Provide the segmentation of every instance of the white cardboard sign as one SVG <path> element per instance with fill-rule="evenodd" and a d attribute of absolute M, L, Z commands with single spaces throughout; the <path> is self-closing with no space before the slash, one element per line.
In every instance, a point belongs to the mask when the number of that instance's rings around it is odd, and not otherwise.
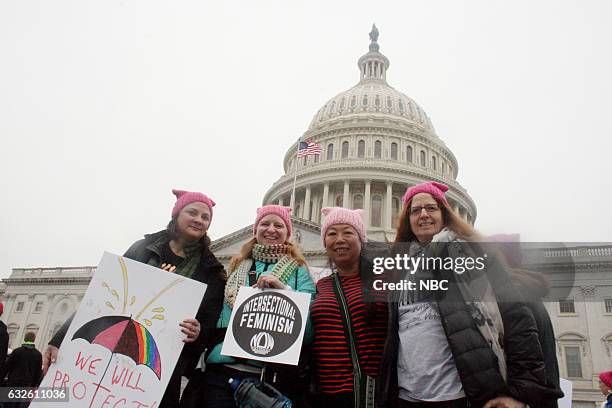
<path fill-rule="evenodd" d="M 179 322 L 187 318 L 193 318 L 196 314 L 206 289 L 205 284 L 141 263 L 105 252 L 61 345 L 57 362 L 51 366 L 40 386 L 66 390 L 69 402 L 53 402 L 49 399 L 37 399 L 30 406 L 34 408 L 69 407 L 136 407 L 143 408 L 158 407 L 183 347 L 185 335 L 180 331 Z"/>
<path fill-rule="evenodd" d="M 299 358 L 310 305 L 310 294 L 287 290 L 271 289 L 262 290 L 245 286 L 240 288 L 232 313 L 221 352 L 225 355 L 269 362 L 297 365 Z"/>

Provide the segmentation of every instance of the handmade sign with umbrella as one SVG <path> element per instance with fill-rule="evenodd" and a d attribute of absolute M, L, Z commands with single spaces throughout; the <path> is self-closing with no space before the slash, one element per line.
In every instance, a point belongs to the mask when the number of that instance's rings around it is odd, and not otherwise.
<path fill-rule="evenodd" d="M 115 354 L 123 355 L 131 359 L 138 365 L 144 365 L 148 367 L 154 372 L 158 379 L 161 379 L 161 359 L 157 345 L 154 338 L 145 326 L 137 321 L 160 296 L 182 281 L 182 278 L 178 278 L 169 284 L 159 292 L 132 318 L 132 315 L 110 315 L 97 318 L 86 323 L 76 330 L 71 340 L 84 339 L 92 344 L 96 344 L 104 347 L 111 351 L 111 356 L 102 376 L 103 379 Z M 122 272 L 124 287 L 122 313 L 126 313 L 127 308 L 134 304 L 135 300 L 133 296 L 128 306 L 128 275 L 126 266 L 122 257 L 118 257 Z M 155 308 L 151 310 L 157 313 L 151 319 L 163 320 L 164 308 Z M 119 301 L 119 297 L 117 291 L 111 288 L 106 282 L 102 285 Z M 113 310 L 116 310 L 111 302 L 106 302 L 106 306 Z M 150 319 L 142 319 L 149 327 L 152 323 Z M 94 394 L 94 399 L 99 387 L 99 383 Z"/>
<path fill-rule="evenodd" d="M 121 354 L 130 358 L 138 365 L 145 365 L 151 369 L 160 380 L 161 378 L 161 360 L 157 346 L 153 337 L 144 326 L 131 318 L 131 316 L 104 316 L 87 323 L 77 330 L 71 339 L 81 338 L 88 341 L 92 344 L 98 344 L 108 349 L 114 354 Z"/>

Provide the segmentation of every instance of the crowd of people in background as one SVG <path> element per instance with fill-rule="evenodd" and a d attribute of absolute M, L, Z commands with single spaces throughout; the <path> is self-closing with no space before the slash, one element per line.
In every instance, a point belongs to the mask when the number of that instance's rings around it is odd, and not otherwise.
<path fill-rule="evenodd" d="M 424 270 L 409 274 L 401 270 L 387 271 L 383 277 L 387 282 L 429 278 L 444 279 L 450 283 L 444 295 L 424 290 L 371 291 L 374 276 L 370 259 L 364 254 L 368 239 L 361 211 L 336 207 L 322 209 L 321 240 L 328 258 L 329 274 L 314 283 L 298 244 L 292 241 L 291 208 L 272 204 L 257 209 L 251 238 L 230 261 L 227 271 L 211 251 L 208 230 L 212 221 L 215 202 L 203 193 L 173 190 L 176 200 L 167 227 L 134 243 L 123 256 L 208 284 L 196 316 L 177 323 L 184 334 L 185 345 L 159 407 L 237 407 L 228 379 L 258 378 L 276 388 L 299 407 L 413 407 L 552 408 L 563 395 L 559 386 L 559 375 L 552 324 L 541 301 L 547 290 L 546 280 L 537 273 L 520 269 L 516 254 L 503 253 L 490 257 L 486 271 L 479 273 L 458 273 L 445 269 Z M 311 293 L 311 303 L 300 360 L 296 367 L 225 356 L 220 352 L 239 289 L 245 286 Z M 396 238 L 388 253 L 412 257 L 435 256 L 453 259 L 479 255 L 485 242 L 505 239 L 484 237 L 454 211 L 446 199 L 447 185 L 429 182 L 407 188 L 398 220 Z M 42 375 L 57 358 L 59 347 L 70 325 L 70 318 L 50 341 L 43 358 L 34 346 L 34 333 L 26 333 L 23 345 L 6 357 L 8 338 L 5 324 L 0 322 L 0 373 L 8 386 L 37 386 Z M 612 407 L 612 372 L 600 373 L 600 388 L 607 400 L 605 407 Z M 181 396 L 182 376 L 190 378 Z"/>

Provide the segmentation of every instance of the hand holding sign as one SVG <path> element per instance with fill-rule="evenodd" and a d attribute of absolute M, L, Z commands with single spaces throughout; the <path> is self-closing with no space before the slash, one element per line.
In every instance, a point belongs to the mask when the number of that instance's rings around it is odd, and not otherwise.
<path fill-rule="evenodd" d="M 269 362 L 297 365 L 299 357 L 309 310 L 310 294 L 276 289 L 261 290 L 247 287 L 242 287 L 238 293 L 224 341 L 221 354 Z"/>
<path fill-rule="evenodd" d="M 286 287 L 277 277 L 271 274 L 267 274 L 269 275 L 264 275 L 260 276 L 255 285 L 252 286 L 255 288 L 263 289 L 270 288 L 281 289 L 285 289 Z"/>

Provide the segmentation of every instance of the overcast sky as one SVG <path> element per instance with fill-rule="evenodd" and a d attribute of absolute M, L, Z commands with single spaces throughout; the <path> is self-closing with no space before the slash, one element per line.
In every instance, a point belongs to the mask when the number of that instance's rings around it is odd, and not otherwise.
<path fill-rule="evenodd" d="M 378 24 L 380 51 L 391 60 L 387 82 L 416 101 L 429 115 L 439 136 L 455 154 L 459 163 L 458 179 L 478 205 L 477 227 L 484 232 L 519 232 L 526 241 L 611 241 L 612 219 L 609 214 L 611 159 L 612 31 L 610 1 L 365 1 L 235 1 L 231 2 L 175 1 L 18 1 L 0 0 L 0 249 L 0 277 L 9 276 L 11 268 L 96 265 L 104 250 L 120 253 L 144 234 L 159 230 L 168 222 L 173 202 L 172 187 L 203 191 L 217 201 L 210 231 L 213 240 L 251 223 L 267 189 L 281 176 L 284 153 L 306 129 L 314 113 L 332 96 L 358 83 L 357 59 L 367 52 L 371 23 Z"/>

